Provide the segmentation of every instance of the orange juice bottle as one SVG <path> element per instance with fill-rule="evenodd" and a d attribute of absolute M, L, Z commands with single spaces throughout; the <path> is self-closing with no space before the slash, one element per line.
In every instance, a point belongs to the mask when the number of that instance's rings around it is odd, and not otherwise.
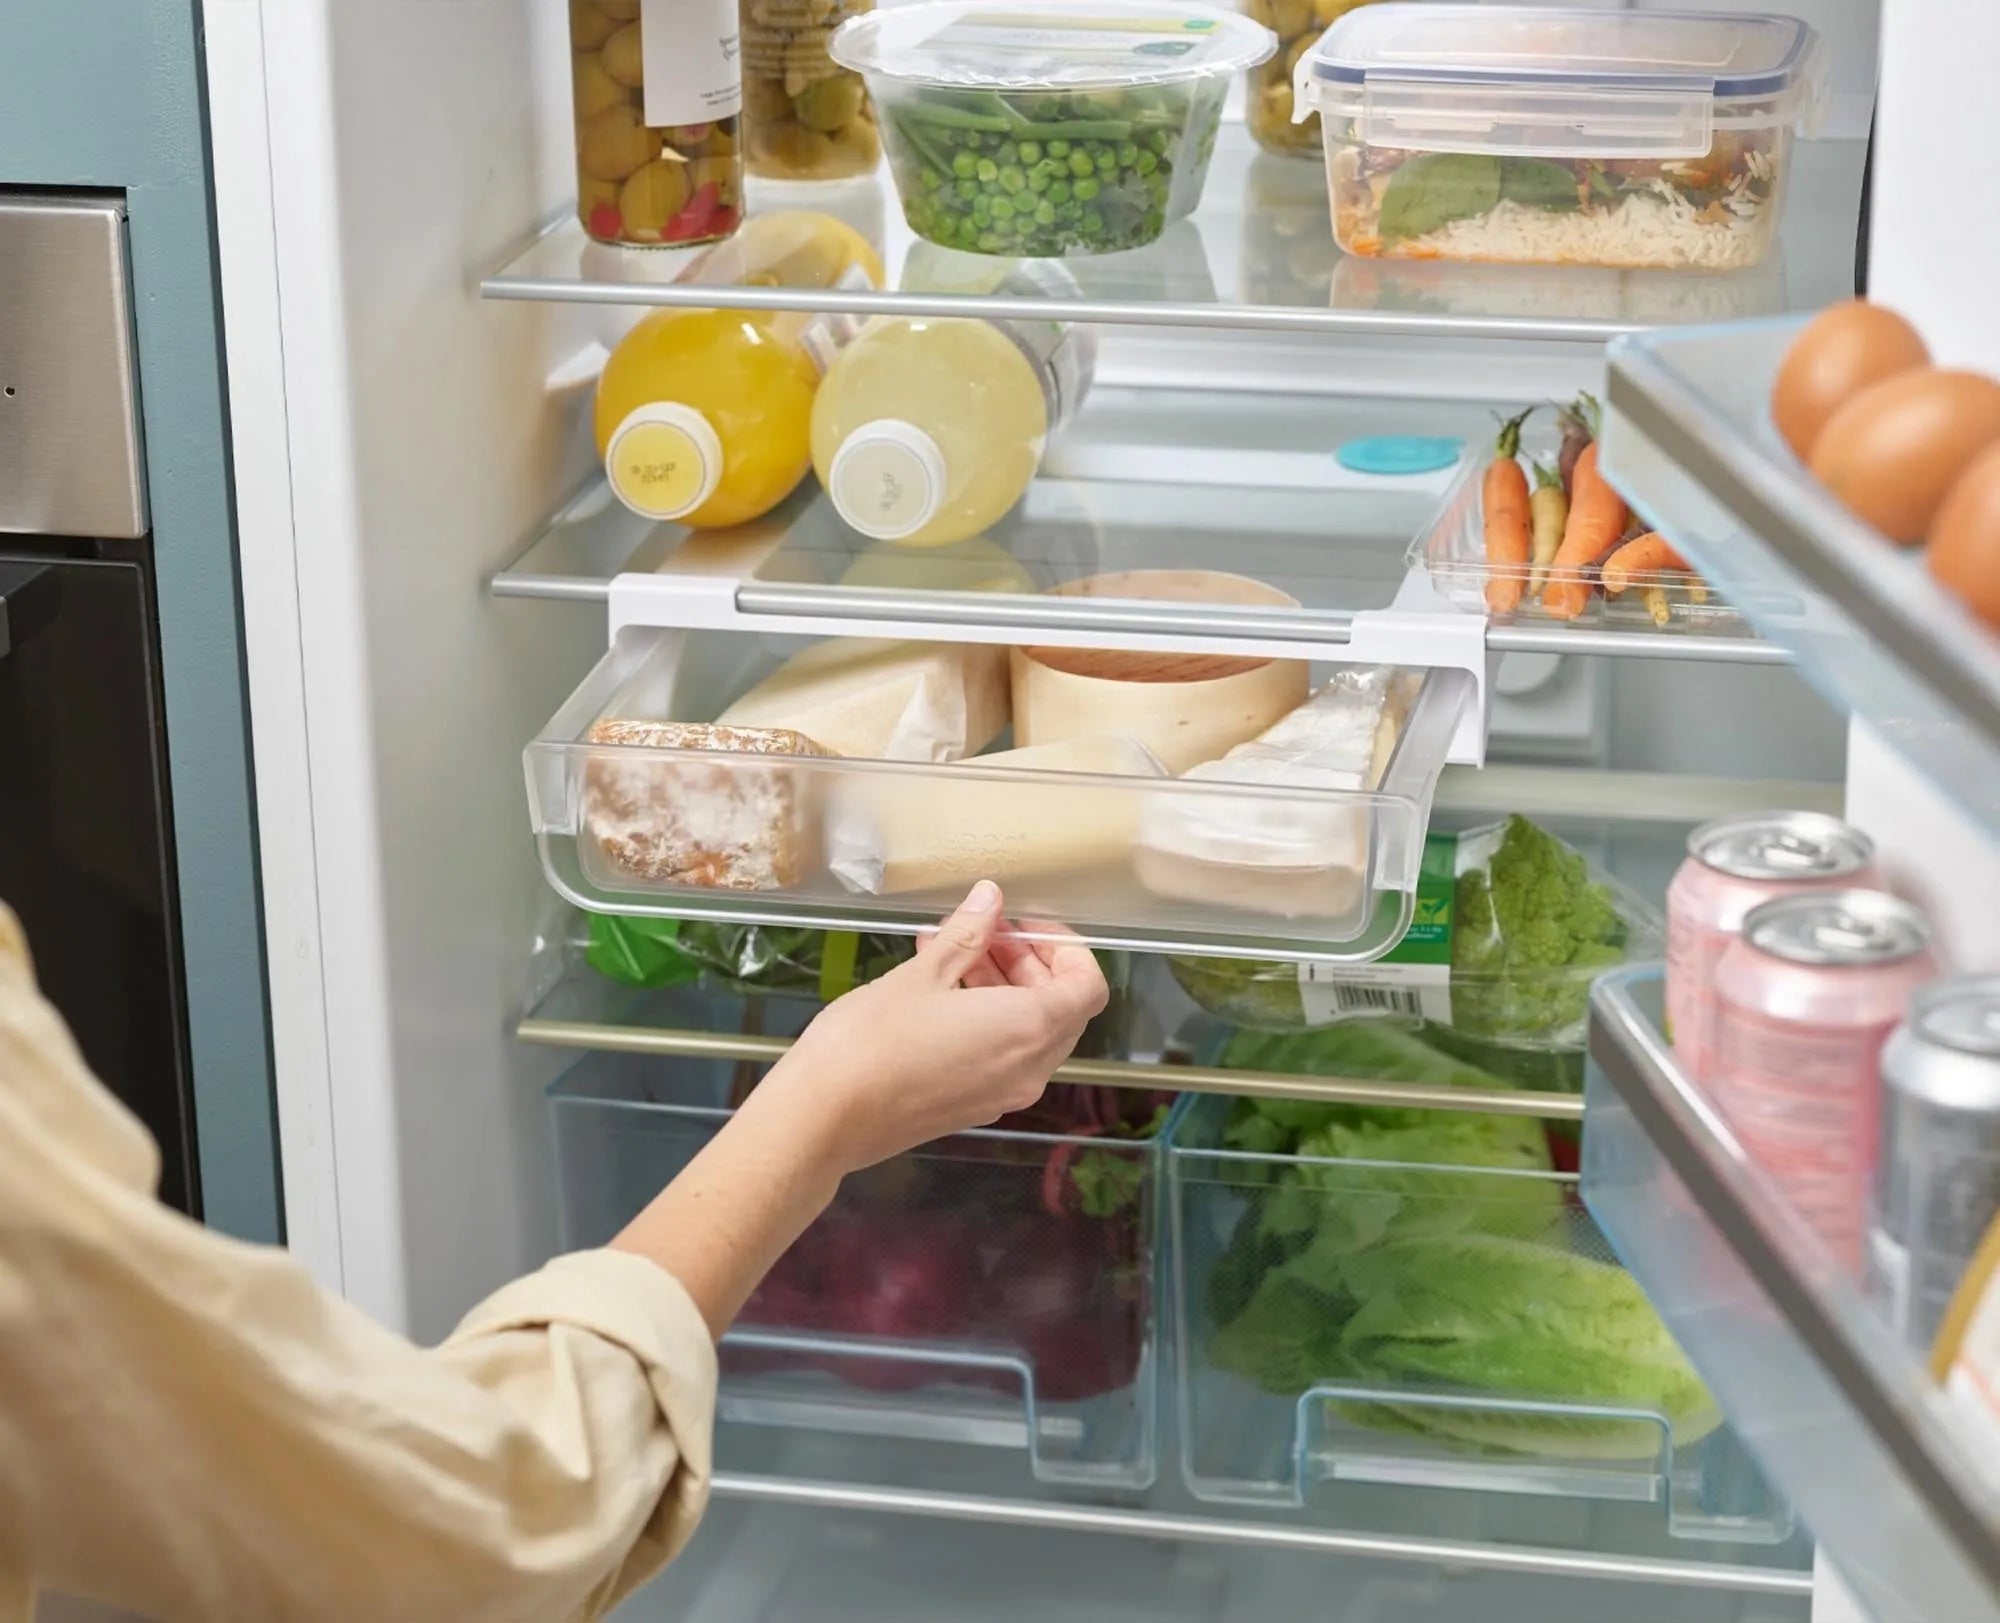
<path fill-rule="evenodd" d="M 642 516 L 704 529 L 748 522 L 769 512 L 793 491 L 810 466 L 810 414 L 821 374 L 808 318 L 784 313 L 678 308 L 657 310 L 635 326 L 608 359 L 599 382 L 595 413 L 596 438 L 612 488 L 626 506 Z"/>

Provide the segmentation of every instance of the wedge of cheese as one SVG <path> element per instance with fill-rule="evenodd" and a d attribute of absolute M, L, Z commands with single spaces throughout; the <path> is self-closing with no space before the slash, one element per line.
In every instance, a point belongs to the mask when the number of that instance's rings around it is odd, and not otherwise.
<path fill-rule="evenodd" d="M 1180 782 L 1260 785 L 1274 793 L 1241 795 L 1216 792 L 1159 791 L 1146 796 L 1135 863 L 1142 884 L 1162 897 L 1290 917 L 1342 918 L 1364 901 L 1372 826 L 1371 808 L 1348 797 L 1379 786 L 1422 681 L 1419 675 L 1390 668 L 1356 668 L 1340 672 L 1306 702 L 1253 741 L 1188 772 Z"/>
<path fill-rule="evenodd" d="M 871 895 L 961 889 L 982 878 L 999 881 L 1097 867 L 1127 873 L 1140 819 L 1141 789 L 1103 785 L 1079 774 L 1162 779 L 1166 770 L 1142 745 L 1125 736 L 1100 736 L 997 753 L 935 773 L 843 773 L 833 782 L 826 818 L 829 869 L 850 890 Z"/>
<path fill-rule="evenodd" d="M 807 647 L 735 701 L 716 720 L 718 725 L 736 728 L 792 730 L 813 739 L 829 752 L 844 757 L 948 763 L 983 749 L 1008 726 L 1010 708 L 1007 650 L 1003 647 L 837 638 Z"/>

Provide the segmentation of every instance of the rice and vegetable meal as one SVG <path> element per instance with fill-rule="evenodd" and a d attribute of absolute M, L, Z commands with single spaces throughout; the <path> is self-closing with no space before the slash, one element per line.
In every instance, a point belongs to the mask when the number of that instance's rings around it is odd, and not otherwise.
<path fill-rule="evenodd" d="M 1770 132 L 1720 134 L 1707 154 L 1692 159 L 1557 159 L 1410 151 L 1346 142 L 1329 143 L 1328 171 L 1338 243 L 1348 253 L 1366 257 L 1721 270 L 1748 268 L 1764 258 L 1777 223 L 1786 134 Z"/>

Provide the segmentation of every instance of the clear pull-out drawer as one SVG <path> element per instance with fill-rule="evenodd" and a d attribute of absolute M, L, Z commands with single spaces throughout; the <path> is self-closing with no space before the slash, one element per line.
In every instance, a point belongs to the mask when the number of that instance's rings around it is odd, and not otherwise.
<path fill-rule="evenodd" d="M 803 641 L 750 635 L 628 629 L 525 754 L 532 820 L 550 883 L 585 910 L 913 932 L 933 922 L 982 877 L 1003 884 L 1012 916 L 1059 921 L 1097 946 L 1279 958 L 1373 959 L 1395 945 L 1411 921 L 1432 792 L 1474 684 L 1464 671 L 1400 672 L 1382 709 L 1330 707 L 1319 759 L 1357 760 L 1354 776 L 1315 769 L 1306 783 L 1377 782 L 1375 788 L 1304 787 L 1290 767 L 1217 759 L 1317 694 L 1335 671 L 1294 667 L 1267 681 L 1254 662 L 1192 656 L 1199 680 L 1096 678 L 1063 649 L 1057 671 L 1019 650 L 960 649 L 966 671 L 908 670 L 894 700 L 848 678 L 865 645 L 839 641 L 816 646 L 842 674 L 830 687 L 816 664 L 798 684 Z M 846 743 L 892 737 L 895 753 L 971 758 L 896 760 L 830 753 L 814 729 Z"/>
<path fill-rule="evenodd" d="M 833 1205 L 777 1263 L 723 1341 L 719 1418 L 741 1424 L 991 1448 L 1023 1456 L 1028 1480 L 1080 1488 L 1143 1489 L 1155 1475 L 1158 1343 L 1155 1269 L 1162 1102 L 1146 1095 L 1058 1086 L 1032 1111 L 926 1146 L 845 1180 Z M 720 1131 L 758 1074 L 724 1062 L 662 1061 L 604 1054 L 587 1058 L 551 1088 L 563 1245 L 580 1248 L 606 1243 Z"/>

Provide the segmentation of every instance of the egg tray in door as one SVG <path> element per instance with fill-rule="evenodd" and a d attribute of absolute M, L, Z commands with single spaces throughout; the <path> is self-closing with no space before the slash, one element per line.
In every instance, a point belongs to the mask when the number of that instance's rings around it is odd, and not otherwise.
<path fill-rule="evenodd" d="M 719 1417 L 725 1421 L 1017 1450 L 1032 1480 L 1083 1488 L 1142 1489 L 1156 1476 L 1159 1295 L 1156 1277 L 1161 1144 L 1170 1095 L 1056 1086 L 1039 1106 L 991 1128 L 941 1140 L 845 1180 L 833 1205 L 776 1264 L 723 1342 Z M 563 1246 L 603 1245 L 711 1140 L 758 1077 L 751 1067 L 601 1054 L 589 1057 L 551 1087 Z"/>

